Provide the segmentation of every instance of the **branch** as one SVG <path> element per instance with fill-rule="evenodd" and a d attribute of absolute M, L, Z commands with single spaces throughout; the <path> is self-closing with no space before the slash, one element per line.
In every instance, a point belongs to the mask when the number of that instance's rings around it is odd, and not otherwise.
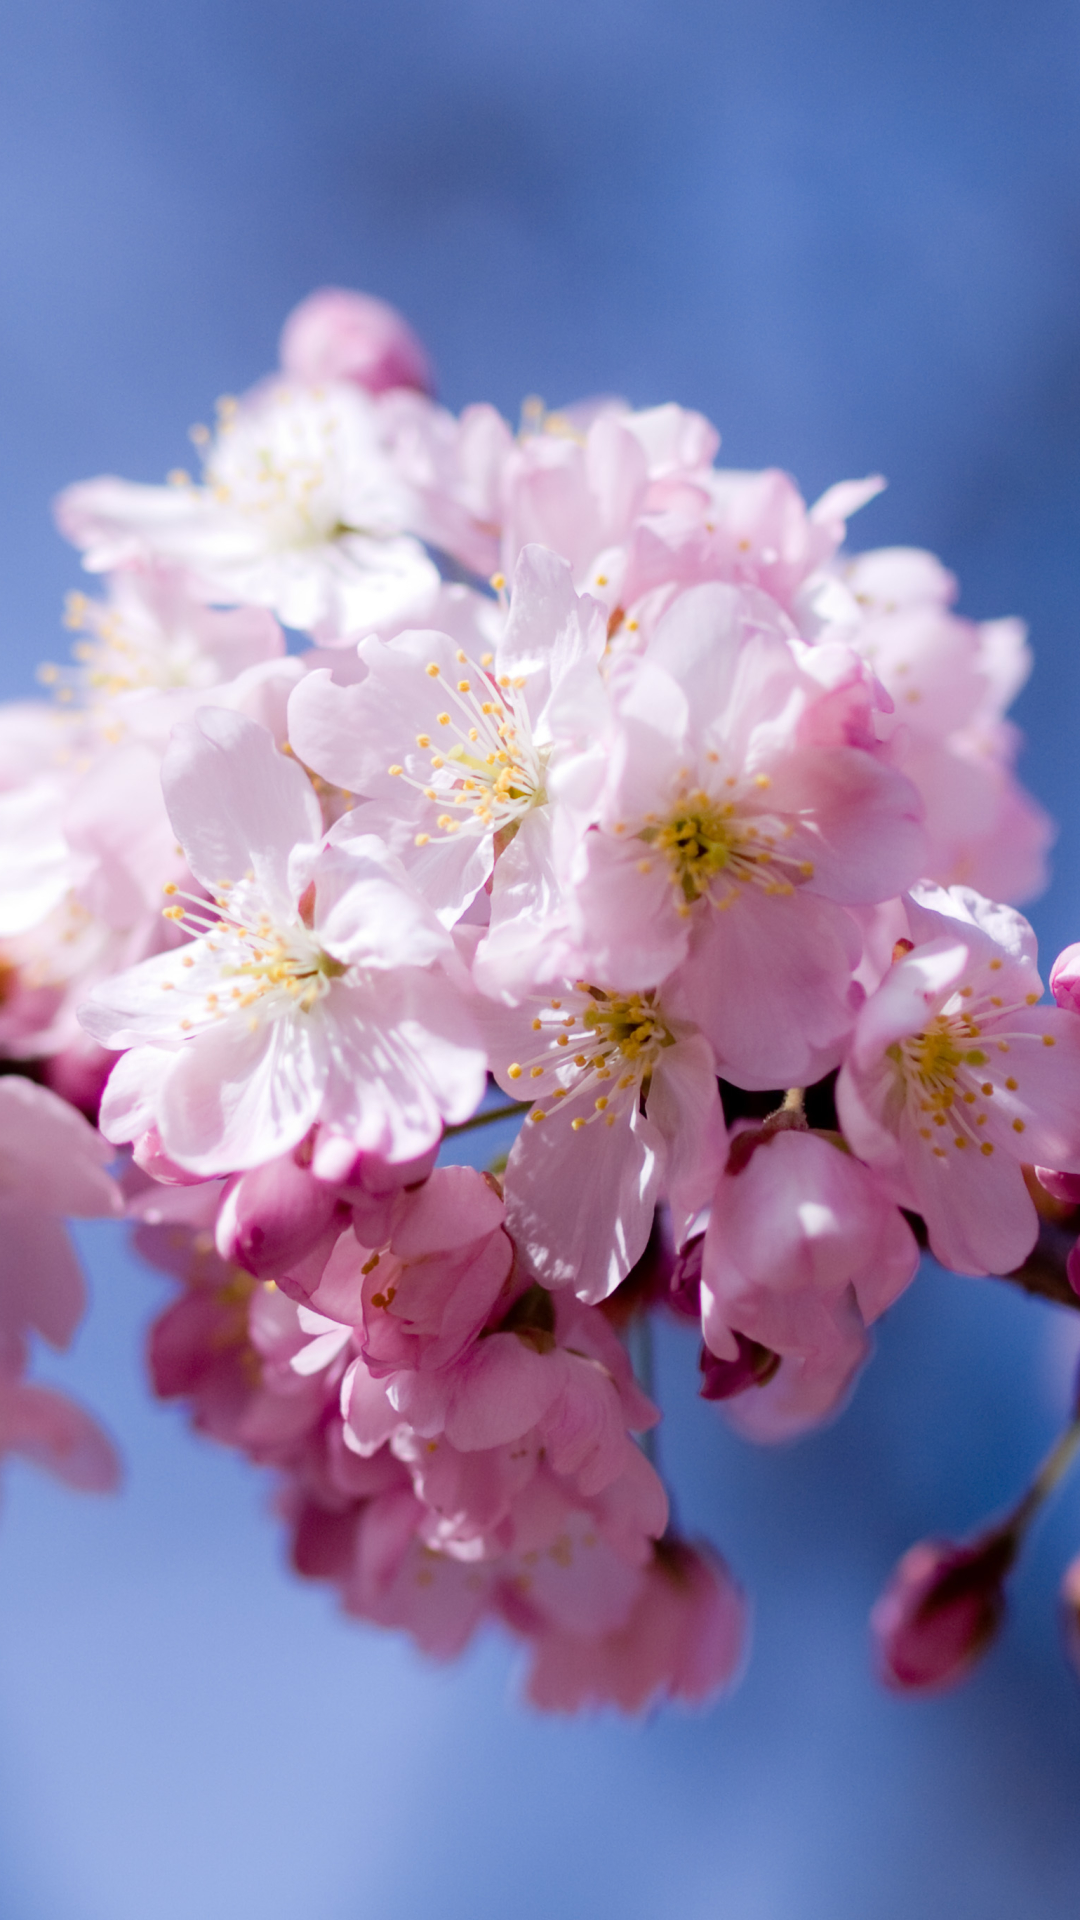
<path fill-rule="evenodd" d="M 1080 1298 L 1071 1286 L 1066 1269 L 1067 1258 L 1076 1242 L 1076 1228 L 1068 1229 L 1045 1219 L 1040 1219 L 1038 1242 L 1025 1262 L 1012 1273 L 995 1277 L 1020 1288 L 1026 1292 L 1074 1310 L 1080 1310 Z"/>

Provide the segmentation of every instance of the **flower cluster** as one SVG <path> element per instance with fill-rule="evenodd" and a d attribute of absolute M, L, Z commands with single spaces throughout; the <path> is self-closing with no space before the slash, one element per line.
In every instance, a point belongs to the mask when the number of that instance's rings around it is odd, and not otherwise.
<path fill-rule="evenodd" d="M 1031 929 L 1016 907 L 1042 886 L 1050 825 L 1013 773 L 1018 737 L 1004 716 L 1030 665 L 1020 624 L 963 620 L 946 570 L 916 549 L 845 553 L 846 522 L 883 484 L 842 481 L 809 508 L 785 474 L 717 467 L 718 433 L 700 414 L 604 399 L 554 413 L 528 401 L 517 433 L 487 405 L 455 416 L 436 403 L 424 350 L 389 307 L 326 290 L 289 317 L 280 371 L 191 432 L 202 466 L 154 488 L 105 477 L 67 489 L 57 519 L 105 590 L 70 601 L 74 665 L 44 669 L 58 699 L 0 711 L 0 1044 L 131 1155 L 125 1183 L 141 1249 L 182 1283 L 151 1339 L 155 1390 L 188 1401 L 198 1426 L 277 1471 L 297 1569 L 334 1584 L 346 1609 L 448 1655 L 494 1616 L 530 1646 L 529 1694 L 545 1707 L 703 1699 L 734 1679 L 745 1651 L 745 1602 L 719 1556 L 675 1532 L 651 1447 L 658 1414 L 627 1355 L 661 1309 L 699 1325 L 702 1393 L 751 1438 L 785 1440 L 837 1413 L 870 1352 L 872 1325 L 916 1276 L 921 1246 L 964 1274 L 1012 1274 L 1034 1255 L 1042 1213 L 1080 1201 L 1080 992 L 1067 954 L 1045 1004 Z M 521 1123 L 508 1157 L 486 1173 L 453 1162 L 458 1138 L 509 1112 Z"/>

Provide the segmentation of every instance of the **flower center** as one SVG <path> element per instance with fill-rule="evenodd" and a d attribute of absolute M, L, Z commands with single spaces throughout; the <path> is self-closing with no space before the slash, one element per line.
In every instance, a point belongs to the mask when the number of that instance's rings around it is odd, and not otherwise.
<path fill-rule="evenodd" d="M 743 886 L 752 885 L 770 895 L 788 895 L 813 875 L 813 863 L 785 852 L 782 844 L 793 835 L 793 827 L 776 816 L 749 812 L 734 799 L 723 801 L 700 789 L 680 796 L 666 820 L 640 828 L 637 838 L 666 858 L 682 913 L 706 896 L 721 910 L 733 904 Z M 768 788 L 768 776 L 758 775 L 755 785 Z"/>
<path fill-rule="evenodd" d="M 218 402 L 218 429 L 206 455 L 202 481 L 216 502 L 262 523 L 271 542 L 282 547 L 317 546 L 356 529 L 342 524 L 341 510 L 349 452 L 333 409 L 312 394 L 299 395 L 285 391 L 269 399 L 251 416 L 229 399 Z"/>
<path fill-rule="evenodd" d="M 676 1039 L 657 1005 L 655 992 L 618 996 L 580 981 L 569 1001 L 552 1000 L 532 1018 L 533 1032 L 547 1036 L 544 1045 L 529 1059 L 509 1065 L 508 1077 L 515 1081 L 528 1075 L 540 1096 L 528 1119 L 542 1122 L 554 1104 L 591 1098 L 591 1113 L 576 1115 L 571 1124 L 575 1132 L 600 1120 L 612 1127 L 620 1113 L 630 1113 L 648 1089 L 651 1073 L 662 1050 L 674 1044 Z"/>
<path fill-rule="evenodd" d="M 276 926 L 258 899 L 248 877 L 240 883 L 220 882 L 211 901 L 187 894 L 187 904 L 167 906 L 163 915 L 198 938 L 215 963 L 220 985 L 204 992 L 202 1012 L 210 1019 L 220 1019 L 273 996 L 279 1005 L 308 1013 L 348 968 L 318 946 L 302 922 L 286 929 Z M 165 894 L 184 897 L 181 890 L 173 883 L 166 884 Z M 185 1031 L 194 1024 L 189 1018 L 179 1022 Z M 194 958 L 182 956 L 181 964 L 194 966 Z"/>
<path fill-rule="evenodd" d="M 429 779 L 415 779 L 397 762 L 387 770 L 447 809 L 437 816 L 438 837 L 450 836 L 469 826 L 509 837 L 526 811 L 547 801 L 544 783 L 547 751 L 534 744 L 528 710 L 522 695 L 527 677 L 492 674 L 493 654 L 484 654 L 479 665 L 460 649 L 456 652 L 457 677 L 449 678 L 434 661 L 425 668 L 437 706 L 426 729 L 415 736 L 418 748 L 431 754 Z M 416 835 L 416 845 L 426 845 L 433 835 L 426 831 Z"/>

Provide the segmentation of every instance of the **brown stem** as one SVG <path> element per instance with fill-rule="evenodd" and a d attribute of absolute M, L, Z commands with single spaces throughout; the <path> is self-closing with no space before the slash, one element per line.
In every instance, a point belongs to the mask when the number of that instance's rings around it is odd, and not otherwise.
<path fill-rule="evenodd" d="M 996 1277 L 1031 1294 L 1075 1310 L 1080 1310 L 1080 1298 L 1071 1286 L 1066 1269 L 1067 1258 L 1076 1241 L 1076 1233 L 1044 1219 L 1039 1222 L 1039 1237 L 1036 1245 L 1026 1261 L 1014 1272 Z"/>

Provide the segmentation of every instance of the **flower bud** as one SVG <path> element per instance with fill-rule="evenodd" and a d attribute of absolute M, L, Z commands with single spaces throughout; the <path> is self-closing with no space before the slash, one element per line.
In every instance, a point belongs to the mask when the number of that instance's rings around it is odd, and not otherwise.
<path fill-rule="evenodd" d="M 963 1680 L 997 1635 L 1005 1613 L 1004 1579 L 1013 1564 L 1017 1543 L 1013 1533 L 999 1529 L 967 1546 L 932 1540 L 917 1543 L 904 1554 L 871 1614 L 871 1626 L 877 1645 L 880 1673 L 886 1684 L 898 1690 L 942 1690 Z"/>
<path fill-rule="evenodd" d="M 433 372 L 422 345 L 402 316 L 391 305 L 371 296 L 338 288 L 322 288 L 312 293 L 294 309 L 285 322 L 280 343 L 281 367 L 286 374 L 309 385 L 331 380 L 348 381 L 375 395 L 392 388 L 413 388 L 428 394 L 434 390 Z"/>
<path fill-rule="evenodd" d="M 1064 1207 L 1073 1208 L 1080 1206 L 1080 1175 L 1036 1166 L 1034 1170 L 1037 1182 L 1051 1198 Z"/>
<path fill-rule="evenodd" d="M 1062 951 L 1051 968 L 1049 984 L 1054 999 L 1057 1005 L 1073 1011 L 1080 1011 L 1080 943 L 1075 943 Z"/>
<path fill-rule="evenodd" d="M 218 1215 L 214 1236 L 221 1259 L 240 1266 L 258 1278 L 281 1277 L 318 1250 L 321 1242 L 326 1241 L 324 1263 L 334 1239 L 349 1219 L 348 1210 L 340 1204 L 336 1190 L 315 1178 L 308 1166 L 299 1165 L 294 1154 L 288 1154 L 239 1176 L 227 1191 Z"/>
<path fill-rule="evenodd" d="M 734 1333 L 740 1351 L 735 1359 L 719 1359 L 703 1344 L 699 1358 L 699 1365 L 703 1378 L 699 1397 L 711 1401 L 727 1400 L 745 1392 L 750 1388 L 764 1386 L 774 1377 L 781 1364 L 781 1356 L 771 1349 L 739 1333 Z"/>

